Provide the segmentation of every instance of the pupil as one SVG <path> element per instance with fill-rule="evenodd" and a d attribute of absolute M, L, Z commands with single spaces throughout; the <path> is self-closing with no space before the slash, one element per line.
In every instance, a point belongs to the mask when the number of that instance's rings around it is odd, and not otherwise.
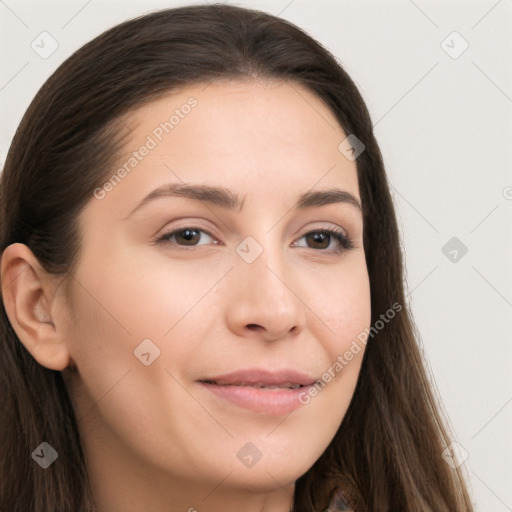
<path fill-rule="evenodd" d="M 195 236 L 197 236 L 197 230 L 193 229 L 185 229 L 181 231 L 180 230 L 179 235 L 186 241 L 184 242 L 189 242 L 193 241 L 191 239 Z"/>
<path fill-rule="evenodd" d="M 319 242 L 320 244 L 329 238 L 329 234 L 321 232 L 318 232 L 311 235 L 309 236 L 313 237 L 315 243 L 317 243 Z M 321 247 L 327 247 L 325 245 Z M 327 245 L 328 247 L 328 242 Z"/>

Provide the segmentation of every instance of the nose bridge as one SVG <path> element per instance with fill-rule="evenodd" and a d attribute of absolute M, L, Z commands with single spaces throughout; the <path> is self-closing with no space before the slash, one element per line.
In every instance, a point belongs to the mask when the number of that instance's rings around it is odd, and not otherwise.
<path fill-rule="evenodd" d="M 259 297 L 266 300 L 271 307 L 279 311 L 290 308 L 293 302 L 293 295 L 286 281 L 286 272 L 284 272 L 284 266 L 278 258 L 268 254 L 262 255 L 260 260 L 247 269 L 250 281 L 252 282 L 253 289 L 257 290 Z"/>
<path fill-rule="evenodd" d="M 260 326 L 268 339 L 282 337 L 292 330 L 297 331 L 304 325 L 305 315 L 302 304 L 293 291 L 292 273 L 286 259 L 286 255 L 280 243 L 273 236 L 260 236 L 262 243 L 249 236 L 236 248 L 238 256 L 233 277 L 239 281 L 235 287 L 238 292 L 231 303 L 229 317 L 235 330 L 242 331 L 248 327 L 252 330 L 255 325 Z"/>
<path fill-rule="evenodd" d="M 283 298 L 289 290 L 286 285 L 286 275 L 290 273 L 287 269 L 284 250 L 271 235 L 259 236 L 260 243 L 252 237 L 248 237 L 238 246 L 237 251 L 242 261 L 237 262 L 239 269 L 240 277 L 250 283 L 256 288 Z M 248 254 L 242 252 L 248 249 Z M 246 259 L 245 254 L 251 255 Z"/>

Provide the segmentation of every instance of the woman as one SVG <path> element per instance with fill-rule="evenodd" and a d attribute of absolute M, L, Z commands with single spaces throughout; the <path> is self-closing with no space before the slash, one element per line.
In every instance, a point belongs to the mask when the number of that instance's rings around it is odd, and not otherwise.
<path fill-rule="evenodd" d="M 2 319 L 1 323 L 2 433 L 0 507 L 2 511 L 248 511 L 473 511 L 461 471 L 446 464 L 441 453 L 451 443 L 427 378 L 404 296 L 403 271 L 396 220 L 381 156 L 366 106 L 353 82 L 328 51 L 292 24 L 262 12 L 222 5 L 168 9 L 122 23 L 86 44 L 59 67 L 34 98 L 13 140 L 1 179 Z"/>

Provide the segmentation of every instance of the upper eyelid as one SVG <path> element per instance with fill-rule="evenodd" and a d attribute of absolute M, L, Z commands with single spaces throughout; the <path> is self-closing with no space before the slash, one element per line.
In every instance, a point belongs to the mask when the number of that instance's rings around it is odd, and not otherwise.
<path fill-rule="evenodd" d="M 165 232 L 157 237 L 157 240 L 160 240 L 171 235 L 174 235 L 180 231 L 187 229 L 196 229 L 203 232 L 212 238 L 218 241 L 218 237 L 212 233 L 209 229 L 197 224 L 192 223 L 188 223 L 180 226 L 174 227 Z M 347 231 L 342 227 L 338 225 L 328 221 L 326 226 L 321 226 L 313 227 L 309 228 L 300 235 L 294 241 L 304 237 L 308 234 L 312 232 L 330 231 L 334 230 L 341 231 L 341 234 L 347 238 L 349 237 Z"/>

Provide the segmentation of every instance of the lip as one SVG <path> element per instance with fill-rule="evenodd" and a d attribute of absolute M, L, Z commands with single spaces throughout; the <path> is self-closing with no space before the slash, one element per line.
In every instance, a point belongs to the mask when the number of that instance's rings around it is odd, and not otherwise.
<path fill-rule="evenodd" d="M 247 369 L 201 379 L 197 381 L 202 387 L 215 395 L 236 405 L 260 414 L 275 415 L 281 415 L 288 414 L 303 404 L 298 399 L 301 393 L 307 393 L 309 388 L 318 380 L 305 373 L 290 369 L 285 369 L 273 372 L 261 369 Z M 276 388 L 269 388 L 254 387 L 259 385 L 270 386 L 279 386 Z M 280 387 L 285 385 L 302 386 L 297 388 Z"/>

